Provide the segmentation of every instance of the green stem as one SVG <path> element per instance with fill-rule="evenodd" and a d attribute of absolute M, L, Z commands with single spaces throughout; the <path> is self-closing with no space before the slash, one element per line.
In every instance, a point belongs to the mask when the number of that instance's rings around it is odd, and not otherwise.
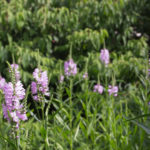
<path fill-rule="evenodd" d="M 69 59 L 72 59 L 72 44 L 71 42 L 70 49 Z"/>
<path fill-rule="evenodd" d="M 45 130 L 47 131 L 47 128 L 46 120 L 44 112 L 45 103 L 45 99 L 43 94 L 42 96 L 41 103 L 42 114 L 43 126 Z M 47 150 L 48 146 L 47 148 L 47 132 L 46 133 L 46 135 L 44 140 L 45 144 L 45 150 Z"/>
<path fill-rule="evenodd" d="M 70 98 L 69 102 L 70 106 L 70 149 L 72 150 L 73 148 L 72 134 L 72 88 L 73 84 L 72 86 L 73 82 L 72 84 L 72 79 L 70 79 Z"/>
<path fill-rule="evenodd" d="M 35 105 L 36 110 L 37 112 L 38 118 L 39 120 L 40 116 L 38 105 L 36 101 L 34 99 L 33 101 Z"/>
<path fill-rule="evenodd" d="M 42 100 L 42 120 L 45 122 L 44 119 L 45 118 L 44 115 L 44 102 Z M 45 124 L 45 123 L 44 123 L 44 124 Z"/>
<path fill-rule="evenodd" d="M 17 150 L 20 150 L 19 145 L 20 141 L 19 143 L 19 138 L 21 137 L 18 137 L 18 133 L 16 133 L 16 140 L 17 146 Z M 16 130 L 16 132 L 17 132 L 17 131 Z"/>
<path fill-rule="evenodd" d="M 86 86 L 86 119 L 88 123 L 88 81 L 87 78 L 85 82 Z"/>
<path fill-rule="evenodd" d="M 128 103 L 126 99 L 125 104 L 125 114 L 127 118 L 128 116 Z M 125 129 L 126 131 L 126 135 L 129 135 L 129 131 L 130 133 L 129 128 L 129 123 L 127 121 Z M 126 136 L 126 144 L 128 144 L 128 140 L 129 142 L 128 137 L 128 136 Z"/>

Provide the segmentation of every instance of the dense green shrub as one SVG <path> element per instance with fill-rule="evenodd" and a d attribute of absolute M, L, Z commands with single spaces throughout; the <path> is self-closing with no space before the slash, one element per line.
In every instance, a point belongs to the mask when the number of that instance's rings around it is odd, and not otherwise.
<path fill-rule="evenodd" d="M 41 65 L 54 75 L 53 77 L 59 74 L 60 69 L 60 65 L 63 66 L 63 61 L 67 59 L 71 47 L 73 56 L 82 71 L 86 58 L 90 58 L 90 62 L 95 66 L 96 62 L 92 59 L 91 55 L 98 55 L 101 48 L 105 47 L 109 49 L 111 53 L 111 57 L 114 57 L 113 53 L 114 51 L 116 56 L 119 60 L 122 57 L 127 57 L 129 50 L 132 54 L 133 60 L 129 63 L 128 59 L 124 60 L 124 64 L 130 66 L 130 67 L 123 67 L 121 72 L 128 72 L 137 59 L 146 58 L 147 52 L 147 38 L 143 32 L 139 38 L 137 35 L 138 32 L 142 32 L 142 28 L 138 24 L 144 9 L 148 1 L 132 0 L 134 1 L 126 0 L 128 1 L 121 0 L 117 1 L 111 0 L 104 0 L 100 1 L 96 0 L 68 1 L 69 0 L 55 1 L 48 0 L 28 1 L 18 0 L 18 2 L 11 0 L 8 2 L 5 0 L 0 1 L 0 64 L 1 62 L 0 70 L 1 74 L 5 76 L 6 61 L 8 60 L 12 63 L 12 57 L 15 58 L 16 63 L 20 64 L 24 83 L 27 83 L 31 76 L 31 73 L 37 65 L 37 60 L 41 60 Z M 141 73 L 145 71 L 140 67 L 141 63 L 136 63 L 137 70 L 131 69 L 134 75 L 137 75 L 137 71 Z M 120 74 L 119 78 L 126 80 L 126 74 Z M 130 81 L 135 81 L 136 78 L 130 78 Z M 93 70 L 89 70 L 89 74 L 93 74 Z M 51 81 L 55 83 L 55 80 Z M 39 59 L 38 56 L 38 51 L 39 53 Z"/>

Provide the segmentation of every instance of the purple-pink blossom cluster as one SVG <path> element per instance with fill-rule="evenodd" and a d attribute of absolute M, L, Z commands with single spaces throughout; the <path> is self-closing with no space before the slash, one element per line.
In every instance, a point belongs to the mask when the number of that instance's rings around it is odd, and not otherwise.
<path fill-rule="evenodd" d="M 25 88 L 24 90 L 23 85 L 19 79 L 20 78 L 16 78 L 19 80 L 14 83 L 14 86 L 12 82 L 6 83 L 5 81 L 5 83 L 2 89 L 3 89 L 3 92 L 5 100 L 3 104 L 2 103 L 4 118 L 7 119 L 10 123 L 11 121 L 16 123 L 16 127 L 17 129 L 19 128 L 19 124 L 20 120 L 24 120 L 23 121 L 27 120 L 26 112 L 24 108 L 22 102 L 21 104 L 21 100 L 23 100 L 25 96 Z"/>
<path fill-rule="evenodd" d="M 109 87 L 108 91 L 109 95 L 112 95 L 117 96 L 118 94 L 118 86 L 113 86 L 109 85 Z M 98 84 L 94 85 L 93 93 L 94 92 L 99 92 L 97 93 L 102 94 L 104 90 L 104 87 L 102 85 Z"/>
<path fill-rule="evenodd" d="M 97 84 L 94 86 L 94 90 L 92 91 L 100 93 L 101 95 L 103 92 L 103 86 L 99 84 Z"/>
<path fill-rule="evenodd" d="M 106 49 L 102 49 L 100 53 L 100 58 L 103 63 L 107 66 L 108 65 L 110 60 L 109 59 L 109 51 Z"/>
<path fill-rule="evenodd" d="M 77 74 L 77 66 L 74 62 L 73 59 L 71 59 L 67 61 L 64 63 L 64 71 L 66 76 L 73 76 Z"/>
<path fill-rule="evenodd" d="M 88 77 L 88 73 L 86 71 L 83 75 L 83 79 L 87 79 Z"/>
<path fill-rule="evenodd" d="M 109 85 L 109 90 L 108 88 L 109 95 L 112 95 L 117 96 L 118 94 L 118 86 L 115 86 Z"/>
<path fill-rule="evenodd" d="M 4 87 L 6 82 L 5 79 L 0 76 L 0 88 L 2 91 Z"/>
<path fill-rule="evenodd" d="M 12 71 L 15 73 L 15 80 L 18 81 L 20 80 L 20 78 L 19 65 L 17 64 L 11 64 Z"/>
<path fill-rule="evenodd" d="M 31 85 L 31 89 L 33 97 L 33 99 L 39 101 L 37 100 L 41 100 L 41 94 L 45 96 L 49 96 L 50 95 L 48 85 L 48 80 L 47 71 L 42 72 L 42 70 L 41 70 L 37 68 L 36 68 L 33 73 L 33 78 L 36 80 L 32 82 Z"/>
<path fill-rule="evenodd" d="M 64 79 L 64 76 L 62 75 L 60 75 L 59 83 L 63 83 Z"/>

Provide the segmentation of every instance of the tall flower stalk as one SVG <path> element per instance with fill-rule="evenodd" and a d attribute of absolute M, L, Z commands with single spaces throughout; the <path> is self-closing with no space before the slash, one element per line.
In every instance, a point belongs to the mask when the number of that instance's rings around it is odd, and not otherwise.
<path fill-rule="evenodd" d="M 73 142 L 72 139 L 73 141 L 72 132 L 72 112 L 73 114 L 72 108 L 73 110 L 72 105 L 72 91 L 73 85 L 73 81 L 74 80 L 70 79 L 70 95 L 69 99 L 70 111 L 70 141 L 71 139 L 70 144 L 70 149 L 72 150 L 73 148 Z"/>
<path fill-rule="evenodd" d="M 65 61 L 64 66 L 64 72 L 67 77 L 69 77 L 70 84 L 69 88 L 70 90 L 69 99 L 70 113 L 69 118 L 70 134 L 70 149 L 72 150 L 73 148 L 73 134 L 72 129 L 73 131 L 72 126 L 72 121 L 73 115 L 72 117 L 73 113 L 72 102 L 72 98 L 73 82 L 73 78 L 71 78 L 77 74 L 77 64 L 73 61 L 72 56 L 72 47 L 71 45 L 70 52 L 70 57 L 68 61 Z"/>
<path fill-rule="evenodd" d="M 31 89 L 32 95 L 34 100 L 40 103 L 41 108 L 42 112 L 42 119 L 44 124 L 43 125 L 45 130 L 47 131 L 47 119 L 46 117 L 45 119 L 46 115 L 44 111 L 46 101 L 45 96 L 48 96 L 46 97 L 50 96 L 48 84 L 48 80 L 47 71 L 42 71 L 41 69 L 37 68 L 36 68 L 33 73 L 34 82 L 33 80 L 31 84 Z M 47 138 L 47 134 L 46 132 L 45 141 L 45 149 L 47 149 L 48 142 L 46 141 L 48 141 Z M 35 104 L 37 105 L 36 102 Z"/>
<path fill-rule="evenodd" d="M 111 133 L 110 132 L 108 138 L 110 143 L 114 143 L 112 144 L 110 144 L 109 147 L 111 149 L 118 149 L 118 145 L 116 140 L 113 139 L 116 139 L 117 133 L 116 123 L 116 119 L 115 119 L 116 117 L 114 108 L 115 106 L 115 97 L 119 96 L 118 95 L 118 91 L 119 89 L 117 85 L 116 86 L 115 72 L 113 72 L 112 75 L 112 84 L 110 85 L 108 85 L 108 93 L 107 97 L 108 95 L 107 107 L 108 115 L 108 119 L 109 129 Z M 111 138 L 114 137 L 116 138 Z"/>
<path fill-rule="evenodd" d="M 44 101 L 44 96 L 48 96 L 50 95 L 48 85 L 48 80 L 47 71 L 42 72 L 42 70 L 37 68 L 36 68 L 33 73 L 33 77 L 35 81 L 34 80 L 31 84 L 31 87 L 33 98 L 35 101 Z"/>
<path fill-rule="evenodd" d="M 20 121 L 22 120 L 23 121 L 27 120 L 26 111 L 24 107 L 23 103 L 20 102 L 25 98 L 25 88 L 24 90 L 23 85 L 20 80 L 20 74 L 18 68 L 19 68 L 17 64 L 15 64 L 9 65 L 8 63 L 11 75 L 11 81 L 13 82 L 5 83 L 5 84 L 3 88 L 3 92 L 5 100 L 3 104 L 2 103 L 4 117 L 12 126 L 12 133 L 14 137 L 15 140 L 16 138 L 16 143 L 18 146 L 18 150 L 19 148 L 19 141 L 18 143 L 19 135 L 18 137 Z"/>
<path fill-rule="evenodd" d="M 61 65 L 60 66 L 60 70 L 59 81 L 58 92 L 59 90 L 58 95 L 58 99 L 59 99 L 61 103 L 60 108 L 64 107 L 63 106 L 63 102 L 62 99 L 63 89 L 65 76 L 63 75 Z"/>
<path fill-rule="evenodd" d="M 109 51 L 108 50 L 104 48 L 104 49 L 101 50 L 100 54 L 100 58 L 101 62 L 105 64 L 106 66 L 107 67 L 110 61 L 109 55 Z"/>
<path fill-rule="evenodd" d="M 48 84 L 48 80 L 47 71 L 43 71 L 40 69 L 36 68 L 33 73 L 33 75 L 34 81 L 32 81 L 31 86 L 32 95 L 34 100 L 37 101 L 41 103 L 42 115 L 42 116 L 43 121 L 45 117 L 44 116 L 45 99 L 45 96 L 50 96 Z"/>

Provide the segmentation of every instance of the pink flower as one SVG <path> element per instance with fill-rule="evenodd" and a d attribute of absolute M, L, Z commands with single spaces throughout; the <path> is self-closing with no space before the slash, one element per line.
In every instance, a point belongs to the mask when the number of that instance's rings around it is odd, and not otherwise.
<path fill-rule="evenodd" d="M 6 82 L 5 79 L 0 76 L 0 88 L 2 91 L 4 87 Z"/>
<path fill-rule="evenodd" d="M 33 95 L 33 99 L 36 100 L 40 100 L 41 98 L 37 96 L 38 92 L 46 96 L 49 96 L 50 95 L 48 85 L 48 80 L 47 71 L 42 72 L 42 70 L 41 70 L 37 68 L 36 68 L 33 73 L 33 77 L 35 80 L 35 81 L 31 83 L 31 90 Z"/>
<path fill-rule="evenodd" d="M 20 80 L 20 78 L 19 65 L 17 64 L 11 64 L 11 67 L 15 74 L 16 80 L 16 81 Z"/>
<path fill-rule="evenodd" d="M 19 121 L 19 119 L 16 113 L 16 111 L 12 111 L 11 113 L 10 111 L 10 116 L 11 116 L 14 122 L 18 123 Z"/>
<path fill-rule="evenodd" d="M 24 99 L 25 95 L 25 89 L 23 87 L 23 83 L 22 85 L 21 81 L 17 81 L 16 85 L 15 86 L 15 93 L 18 99 L 19 97 L 20 100 Z"/>
<path fill-rule="evenodd" d="M 37 82 L 39 80 L 40 76 L 39 77 L 40 73 L 40 70 L 37 68 L 36 68 L 33 73 L 33 77 Z"/>
<path fill-rule="evenodd" d="M 16 113 L 19 119 L 24 121 L 27 120 L 27 117 L 25 112 L 20 113 L 22 112 L 18 111 L 16 111 Z"/>
<path fill-rule="evenodd" d="M 99 84 L 98 84 L 94 86 L 94 90 L 92 91 L 97 92 L 101 94 L 103 93 L 103 86 Z"/>
<path fill-rule="evenodd" d="M 109 85 L 109 90 L 108 88 L 109 95 L 113 95 L 112 94 L 115 96 L 119 95 L 118 94 L 118 86 L 113 86 Z"/>
<path fill-rule="evenodd" d="M 33 95 L 33 99 L 36 101 L 38 101 L 38 96 L 36 94 L 34 97 Z"/>
<path fill-rule="evenodd" d="M 71 58 L 70 60 L 69 60 L 64 63 L 64 67 L 65 75 L 68 76 L 73 76 L 77 74 L 77 66 Z"/>
<path fill-rule="evenodd" d="M 100 58 L 103 63 L 107 66 L 109 63 L 109 51 L 106 49 L 102 49 L 100 53 Z"/>
<path fill-rule="evenodd" d="M 65 76 L 61 75 L 59 81 L 59 83 L 63 83 L 64 79 L 64 77 Z"/>
<path fill-rule="evenodd" d="M 83 78 L 86 79 L 88 78 L 88 73 L 86 71 L 83 75 Z"/>
<path fill-rule="evenodd" d="M 31 88 L 32 94 L 37 94 L 37 83 L 36 82 L 32 82 L 31 84 Z"/>
<path fill-rule="evenodd" d="M 14 92 L 13 85 L 10 81 L 9 83 L 5 84 L 3 92 L 4 92 L 5 102 L 7 107 L 11 109 L 13 105 L 12 102 L 12 101 L 14 97 Z"/>
<path fill-rule="evenodd" d="M 6 105 L 4 104 L 2 104 L 3 112 L 4 118 L 8 120 L 10 123 L 10 119 L 8 115 L 8 111 L 9 111 Z"/>

